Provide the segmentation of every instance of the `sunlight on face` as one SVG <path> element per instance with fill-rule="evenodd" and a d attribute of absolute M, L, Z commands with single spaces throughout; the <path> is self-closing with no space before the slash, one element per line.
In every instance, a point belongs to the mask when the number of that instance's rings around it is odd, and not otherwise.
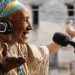
<path fill-rule="evenodd" d="M 27 11 L 25 10 L 27 9 L 23 9 L 21 10 L 15 13 L 17 14 L 15 15 L 13 20 L 14 26 L 13 24 L 13 29 L 14 35 L 13 33 L 14 39 L 19 43 L 23 43 L 21 44 L 26 43 L 26 41 L 28 37 L 29 32 L 32 28 L 29 21 L 29 15 Z"/>

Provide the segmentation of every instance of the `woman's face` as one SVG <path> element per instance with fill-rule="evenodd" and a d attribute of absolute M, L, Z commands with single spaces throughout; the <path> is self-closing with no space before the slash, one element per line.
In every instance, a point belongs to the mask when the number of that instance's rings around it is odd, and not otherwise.
<path fill-rule="evenodd" d="M 29 32 L 32 28 L 30 24 L 29 19 L 28 12 L 24 9 L 20 11 L 15 12 L 17 13 L 13 15 L 13 18 L 12 23 L 13 21 L 13 26 L 12 33 L 13 31 L 12 35 L 16 42 L 17 41 L 19 43 L 23 44 L 27 42 L 26 41 L 28 37 Z"/>

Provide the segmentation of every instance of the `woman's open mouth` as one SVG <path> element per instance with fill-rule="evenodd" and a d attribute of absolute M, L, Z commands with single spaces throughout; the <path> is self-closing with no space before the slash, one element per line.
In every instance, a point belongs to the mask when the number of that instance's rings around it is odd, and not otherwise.
<path fill-rule="evenodd" d="M 25 32 L 25 31 L 21 34 L 23 34 L 23 37 L 28 38 L 29 32 Z"/>

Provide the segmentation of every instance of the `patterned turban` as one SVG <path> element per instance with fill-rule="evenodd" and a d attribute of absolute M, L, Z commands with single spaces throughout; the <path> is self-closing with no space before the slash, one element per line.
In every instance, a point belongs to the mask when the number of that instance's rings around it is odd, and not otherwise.
<path fill-rule="evenodd" d="M 4 17 L 8 16 L 13 13 L 16 12 L 16 11 L 21 9 L 25 7 L 23 4 L 16 0 L 0 0 L 0 17 Z"/>

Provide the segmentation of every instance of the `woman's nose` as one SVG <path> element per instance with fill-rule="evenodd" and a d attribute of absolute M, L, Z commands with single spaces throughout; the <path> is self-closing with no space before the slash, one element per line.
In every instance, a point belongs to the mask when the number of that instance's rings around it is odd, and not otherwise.
<path fill-rule="evenodd" d="M 32 30 L 32 27 L 30 23 L 28 23 L 27 28 L 27 30 Z"/>

